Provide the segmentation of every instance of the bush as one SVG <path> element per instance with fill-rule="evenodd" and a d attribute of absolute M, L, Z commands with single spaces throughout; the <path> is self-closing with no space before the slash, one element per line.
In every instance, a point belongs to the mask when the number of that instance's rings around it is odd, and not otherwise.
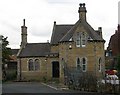
<path fill-rule="evenodd" d="M 17 76 L 17 74 L 16 70 L 7 70 L 6 76 L 6 80 L 15 80 Z"/>

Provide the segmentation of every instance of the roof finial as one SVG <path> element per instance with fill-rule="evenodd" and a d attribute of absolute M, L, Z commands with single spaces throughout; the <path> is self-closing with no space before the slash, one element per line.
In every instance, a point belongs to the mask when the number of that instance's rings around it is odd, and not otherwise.
<path fill-rule="evenodd" d="M 23 19 L 23 26 L 25 26 L 25 19 Z"/>

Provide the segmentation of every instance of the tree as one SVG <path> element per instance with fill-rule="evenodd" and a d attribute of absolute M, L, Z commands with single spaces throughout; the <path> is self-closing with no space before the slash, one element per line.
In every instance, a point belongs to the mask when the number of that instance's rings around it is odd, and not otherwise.
<path fill-rule="evenodd" d="M 7 78 L 6 77 L 6 73 L 5 64 L 7 64 L 7 63 L 10 59 L 11 52 L 11 48 L 7 47 L 9 44 L 9 42 L 7 40 L 8 37 L 6 37 L 2 36 L 2 61 L 3 65 L 2 63 L 2 69 L 3 79 Z"/>
<path fill-rule="evenodd" d="M 10 61 L 10 57 L 9 57 L 11 54 L 11 48 L 7 47 L 9 44 L 9 42 L 7 40 L 8 37 L 6 37 L 2 36 L 2 61 L 4 65 L 9 59 Z"/>

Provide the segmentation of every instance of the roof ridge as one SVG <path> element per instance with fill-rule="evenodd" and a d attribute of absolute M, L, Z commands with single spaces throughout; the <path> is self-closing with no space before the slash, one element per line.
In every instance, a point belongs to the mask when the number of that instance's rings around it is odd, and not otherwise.
<path fill-rule="evenodd" d="M 42 42 L 40 43 L 26 43 L 29 44 L 51 44 L 47 42 Z"/>
<path fill-rule="evenodd" d="M 74 24 L 72 25 L 68 24 L 70 25 L 61 24 L 63 25 L 57 25 L 55 24 L 53 28 L 53 30 L 51 38 L 50 44 L 58 44 L 58 43 L 60 40 L 71 28 L 72 26 L 73 28 Z"/>
<path fill-rule="evenodd" d="M 50 52 L 50 43 L 28 43 L 25 48 L 23 48 L 18 56 L 19 57 L 24 57 L 37 56 L 41 57 L 42 56 L 46 56 L 46 54 Z"/>
<path fill-rule="evenodd" d="M 79 21 L 82 21 L 79 19 L 73 26 L 66 34 L 67 35 L 65 35 L 61 38 L 60 42 L 65 40 L 65 37 L 75 28 L 79 25 Z"/>
<path fill-rule="evenodd" d="M 72 36 L 74 34 L 74 30 L 80 25 L 83 25 L 81 26 L 85 27 L 86 31 L 89 35 L 90 36 L 95 40 L 105 40 L 99 36 L 95 31 L 91 25 L 86 21 L 85 20 L 81 20 L 79 19 L 74 25 L 66 34 L 67 35 L 65 35 L 61 38 L 60 42 L 64 41 L 68 41 Z"/>
<path fill-rule="evenodd" d="M 87 22 L 82 23 L 87 25 L 86 29 L 87 28 L 91 31 L 87 33 L 91 33 L 94 37 L 94 40 L 102 40 L 104 39 L 100 37 L 96 32 L 96 30 L 94 30 L 92 26 L 86 21 Z M 98 37 L 95 36 L 96 34 L 97 36 Z M 90 32 L 93 31 L 95 32 Z"/>
<path fill-rule="evenodd" d="M 56 24 L 56 26 L 73 26 L 75 24 Z"/>

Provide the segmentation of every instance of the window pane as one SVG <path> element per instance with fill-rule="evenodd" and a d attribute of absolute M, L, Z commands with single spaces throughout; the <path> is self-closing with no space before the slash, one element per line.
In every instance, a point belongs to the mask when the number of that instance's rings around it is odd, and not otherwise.
<path fill-rule="evenodd" d="M 33 61 L 31 58 L 28 63 L 29 71 L 33 71 L 34 70 Z"/>
<path fill-rule="evenodd" d="M 77 32 L 76 39 L 76 46 L 79 47 L 80 47 L 80 36 L 79 32 Z"/>
<path fill-rule="evenodd" d="M 85 43 L 85 39 L 82 40 L 82 45 L 85 45 L 86 41 Z"/>
<path fill-rule="evenodd" d="M 80 69 L 80 65 L 77 65 L 77 69 Z"/>
<path fill-rule="evenodd" d="M 101 71 L 101 63 L 102 59 L 100 57 L 98 67 L 99 71 Z"/>
<path fill-rule="evenodd" d="M 79 45 L 79 41 L 81 40 L 77 39 L 77 45 Z"/>
<path fill-rule="evenodd" d="M 86 59 L 84 57 L 82 60 L 82 70 L 85 71 L 86 71 Z"/>
<path fill-rule="evenodd" d="M 84 32 L 81 34 L 81 40 L 82 46 L 83 48 L 86 44 L 86 36 Z"/>
<path fill-rule="evenodd" d="M 77 61 L 77 65 L 80 64 L 80 59 L 78 57 Z"/>
<path fill-rule="evenodd" d="M 83 60 L 83 64 L 86 64 L 86 61 L 84 57 Z"/>
<path fill-rule="evenodd" d="M 77 58 L 77 69 L 80 69 L 80 60 L 81 59 Z"/>
<path fill-rule="evenodd" d="M 83 65 L 83 71 L 87 70 L 86 69 L 86 65 Z"/>
<path fill-rule="evenodd" d="M 35 70 L 40 70 L 40 64 L 38 59 L 36 59 L 34 63 L 35 65 Z"/>

